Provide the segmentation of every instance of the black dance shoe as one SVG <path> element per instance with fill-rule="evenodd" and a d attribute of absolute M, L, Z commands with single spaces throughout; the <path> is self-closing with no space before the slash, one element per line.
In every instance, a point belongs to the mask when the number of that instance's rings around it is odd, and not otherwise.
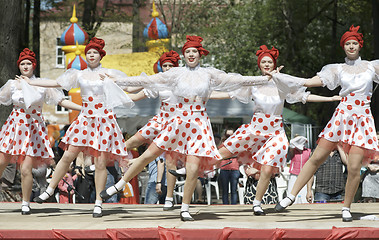
<path fill-rule="evenodd" d="M 353 220 L 353 219 L 351 215 L 350 210 L 346 209 L 343 209 L 342 212 L 347 211 L 350 213 L 350 217 L 344 217 L 342 213 L 342 221 L 345 222 L 352 222 Z"/>
<path fill-rule="evenodd" d="M 48 200 L 51 196 L 50 194 L 45 191 L 43 192 L 46 193 L 49 197 L 48 198 L 44 200 L 40 198 L 40 196 L 35 197 L 33 200 L 35 202 L 39 204 L 41 204 L 47 202 Z"/>
<path fill-rule="evenodd" d="M 257 206 L 253 206 L 253 211 L 255 216 L 262 216 L 266 215 L 264 211 L 263 210 L 260 205 L 255 205 Z"/>
<path fill-rule="evenodd" d="M 180 214 L 181 221 L 194 221 L 194 220 L 191 216 L 189 217 L 184 217 L 183 214 L 184 213 L 186 212 L 189 213 L 188 211 L 181 211 Z"/>
<path fill-rule="evenodd" d="M 288 199 L 292 202 L 287 206 L 284 206 L 280 205 L 281 200 L 280 202 L 276 204 L 275 208 L 276 212 L 280 212 L 284 211 L 287 207 L 292 205 L 294 202 L 294 200 L 292 200 L 288 197 L 287 197 L 284 199 Z M 282 202 L 284 200 L 283 198 Z"/>
<path fill-rule="evenodd" d="M 164 200 L 167 201 L 171 202 L 171 206 L 169 207 L 165 207 L 164 205 L 163 210 L 164 211 L 170 211 L 175 209 L 174 204 L 175 203 L 171 200 Z"/>
<path fill-rule="evenodd" d="M 93 218 L 100 218 L 104 215 L 102 215 L 102 211 L 99 213 L 97 213 L 93 212 Z M 96 204 L 94 208 L 98 207 L 98 208 L 102 209 L 102 206 L 97 205 Z"/>
<path fill-rule="evenodd" d="M 31 210 L 30 206 L 26 206 L 28 207 L 28 210 L 27 211 L 21 210 L 21 214 L 24 215 L 30 215 L 31 214 Z"/>
<path fill-rule="evenodd" d="M 176 171 L 177 170 L 170 169 L 168 170 L 170 174 L 174 175 L 176 177 L 186 177 L 186 174 L 181 174 Z"/>
<path fill-rule="evenodd" d="M 103 200 L 104 201 L 108 200 L 110 198 L 115 194 L 119 192 L 120 190 L 117 189 L 115 185 L 112 186 L 116 189 L 116 192 L 114 194 L 110 195 L 106 192 L 106 190 L 101 191 L 100 196 Z"/>

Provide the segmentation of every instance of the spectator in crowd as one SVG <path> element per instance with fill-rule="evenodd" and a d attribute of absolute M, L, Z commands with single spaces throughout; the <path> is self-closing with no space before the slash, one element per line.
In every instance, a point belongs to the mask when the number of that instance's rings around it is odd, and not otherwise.
<path fill-rule="evenodd" d="M 154 160 L 155 161 L 150 162 L 148 166 L 149 178 L 146 191 L 145 204 L 155 204 L 158 202 L 164 205 L 167 191 L 166 173 L 164 152 L 163 154 Z"/>
<path fill-rule="evenodd" d="M 221 165 L 219 179 L 221 184 L 222 190 L 222 200 L 223 204 L 237 204 L 237 200 L 238 196 L 237 188 L 238 180 L 240 176 L 239 168 L 239 164 L 237 158 L 233 157 L 232 158 L 223 160 L 221 161 Z M 227 129 L 222 139 L 222 142 L 228 138 L 233 134 L 234 130 L 232 129 Z M 229 199 L 229 185 L 230 187 L 230 202 Z M 229 162 L 232 161 L 232 163 L 228 164 L 227 163 Z"/>
<path fill-rule="evenodd" d="M 252 166 L 253 165 L 244 165 L 244 170 L 248 178 L 246 182 L 244 197 L 244 203 L 247 204 L 253 204 L 254 198 L 255 200 L 257 186 L 260 175 L 260 171 Z M 274 176 L 271 177 L 267 190 L 262 199 L 262 204 L 274 204 L 278 203 L 278 197 L 277 184 Z"/>
<path fill-rule="evenodd" d="M 316 180 L 315 185 L 315 189 L 314 202 L 323 202 L 332 200 L 341 201 L 343 200 L 343 195 L 344 187 L 346 182 L 346 178 L 344 174 L 344 166 L 347 166 L 347 158 L 342 148 L 338 145 L 336 149 L 330 153 L 327 159 L 318 169 L 315 174 Z M 312 198 L 312 195 L 308 195 L 306 199 Z M 312 184 L 314 179 L 311 179 Z"/>

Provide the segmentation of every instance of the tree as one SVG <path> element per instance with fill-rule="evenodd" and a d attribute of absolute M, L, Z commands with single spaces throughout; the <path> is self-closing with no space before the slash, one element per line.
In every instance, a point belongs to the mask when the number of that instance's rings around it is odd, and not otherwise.
<path fill-rule="evenodd" d="M 20 50 L 22 50 L 22 32 L 24 31 L 23 24 L 23 11 L 22 7 L 24 2 L 21 0 L 8 1 L 6 0 L 0 0 L 0 30 L 2 34 L 0 34 L 0 62 L 1 86 L 5 84 L 8 79 L 12 79 L 18 73 L 17 62 Z M 6 119 L 9 114 L 11 107 L 0 106 L 0 122 L 3 123 Z"/>

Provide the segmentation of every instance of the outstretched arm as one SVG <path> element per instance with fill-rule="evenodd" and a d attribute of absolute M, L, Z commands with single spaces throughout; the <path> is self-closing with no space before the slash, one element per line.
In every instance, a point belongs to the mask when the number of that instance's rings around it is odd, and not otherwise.
<path fill-rule="evenodd" d="M 71 101 L 65 99 L 63 100 L 59 103 L 58 104 L 63 107 L 69 109 L 78 111 L 82 111 L 81 110 L 82 107 L 79 105 Z"/>
<path fill-rule="evenodd" d="M 25 80 L 29 85 L 41 87 L 48 87 L 53 88 L 60 87 L 62 86 L 58 84 L 56 80 L 35 80 L 31 81 L 28 77 L 24 76 L 16 76 L 16 79 L 20 81 L 21 79 Z"/>
<path fill-rule="evenodd" d="M 318 87 L 323 86 L 323 84 L 319 76 L 314 76 L 313 78 L 307 79 L 306 78 L 305 82 L 303 86 L 308 87 Z"/>
<path fill-rule="evenodd" d="M 337 95 L 330 97 L 320 96 L 318 95 L 310 94 L 307 99 L 307 102 L 323 102 L 340 101 L 342 98 L 341 97 Z"/>
<path fill-rule="evenodd" d="M 213 91 L 210 96 L 210 99 L 219 99 L 217 100 L 224 99 L 230 99 L 230 95 L 226 92 Z"/>
<path fill-rule="evenodd" d="M 147 97 L 144 92 L 145 91 L 141 91 L 135 94 L 131 93 L 133 94 L 128 94 L 128 96 L 129 96 L 131 100 L 136 101 L 138 101 L 146 98 Z"/>

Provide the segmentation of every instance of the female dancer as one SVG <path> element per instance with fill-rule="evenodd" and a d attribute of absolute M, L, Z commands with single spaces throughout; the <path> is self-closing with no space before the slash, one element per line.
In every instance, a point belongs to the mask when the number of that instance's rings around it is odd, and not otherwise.
<path fill-rule="evenodd" d="M 176 103 L 177 103 L 176 97 L 168 90 L 156 91 L 152 91 L 148 89 L 145 89 L 136 94 L 128 94 L 133 101 L 137 101 L 147 97 L 152 98 L 160 97 L 161 105 L 159 113 L 149 120 L 147 124 L 139 130 L 136 134 L 126 141 L 126 147 L 128 151 L 141 145 L 146 142 L 151 143 L 157 135 L 161 132 L 163 128 L 168 122 L 171 119 L 175 116 Z M 161 72 L 165 72 L 174 67 L 178 67 L 180 58 L 179 54 L 172 50 L 168 52 L 163 53 L 159 60 L 154 65 L 154 70 L 156 73 Z M 167 173 L 166 175 L 167 181 L 167 194 L 163 210 L 165 211 L 173 209 L 173 192 L 176 180 L 175 176 Z M 176 166 L 171 159 L 171 155 L 167 154 L 166 157 L 166 166 L 167 171 L 170 169 L 176 169 Z"/>
<path fill-rule="evenodd" d="M 95 161 L 95 182 L 97 194 L 93 213 L 93 217 L 102 217 L 102 201 L 99 195 L 100 191 L 105 187 L 107 175 L 106 165 L 108 160 L 121 160 L 127 157 L 127 153 L 123 137 L 112 110 L 113 107 L 120 103 L 129 106 L 133 103 L 127 95 L 111 81 L 105 82 L 99 79 L 99 73 L 106 73 L 121 76 L 127 76 L 121 72 L 116 70 L 102 68 L 100 62 L 106 53 L 103 49 L 105 44 L 103 40 L 93 37 L 85 49 L 86 57 L 88 68 L 81 71 L 74 69 L 69 69 L 56 80 L 44 81 L 31 81 L 30 84 L 39 86 L 52 87 L 62 87 L 67 90 L 80 86 L 83 103 L 83 107 L 76 121 L 72 123 L 62 140 L 60 145 L 65 151 L 57 166 L 52 179 L 46 191 L 33 200 L 39 203 L 46 201 L 52 195 L 60 180 L 66 173 L 71 163 L 81 151 L 86 155 L 93 156 Z"/>
<path fill-rule="evenodd" d="M 266 215 L 262 209 L 261 204 L 262 199 L 268 187 L 271 178 L 281 170 L 286 163 L 286 157 L 288 149 L 288 141 L 283 127 L 282 118 L 282 114 L 284 106 L 284 100 L 290 103 L 302 101 L 304 103 L 307 101 L 335 101 L 340 99 L 338 97 L 325 97 L 314 95 L 310 95 L 310 92 L 305 92 L 305 87 L 299 89 L 296 93 L 280 96 L 277 87 L 271 80 L 268 84 L 261 86 L 255 86 L 239 90 L 235 92 L 235 97 L 242 102 L 248 102 L 251 98 L 255 102 L 251 124 L 242 125 L 232 136 L 227 139 L 219 150 L 223 158 L 229 158 L 239 153 L 239 160 L 243 163 L 249 162 L 250 165 L 260 171 L 260 175 L 257 187 L 256 195 L 253 204 L 254 215 Z M 273 47 L 270 51 L 265 45 L 262 45 L 256 54 L 258 57 L 258 66 L 264 75 L 276 68 L 276 62 L 280 51 Z"/>
<path fill-rule="evenodd" d="M 313 87 L 320 86 L 327 86 L 331 91 L 338 86 L 342 86 L 339 94 L 342 98 L 331 119 L 324 130 L 320 133 L 318 145 L 311 157 L 304 166 L 299 175 L 290 194 L 274 207 L 277 211 L 281 211 L 292 204 L 296 195 L 314 174 L 318 168 L 327 158 L 331 151 L 335 149 L 338 143 L 342 144 L 345 152 L 348 154 L 348 176 L 345 189 L 345 198 L 342 210 L 342 221 L 349 222 L 353 220 L 352 216 L 350 212 L 350 207 L 360 181 L 360 170 L 362 165 L 372 160 L 379 156 L 379 152 L 374 122 L 370 109 L 370 103 L 373 81 L 379 83 L 379 61 L 377 60 L 371 62 L 362 60 L 359 55 L 359 51 L 363 46 L 363 35 L 358 33 L 359 27 L 351 26 L 349 31 L 345 32 L 340 40 L 340 44 L 346 53 L 345 63 L 341 64 L 333 64 L 327 65 L 314 77 L 310 79 L 304 79 L 282 74 L 276 74 L 273 76 L 280 88 L 286 91 L 299 86 Z"/>
<path fill-rule="evenodd" d="M 9 105 L 13 103 L 14 106 L 12 111 L 2 128 L 0 134 L 0 177 L 6 167 L 11 161 L 20 164 L 21 168 L 22 204 L 21 211 L 22 215 L 27 215 L 31 213 L 30 206 L 30 199 L 32 191 L 33 178 L 32 173 L 32 168 L 40 164 L 49 162 L 54 156 L 48 141 L 47 131 L 42 114 L 42 107 L 44 102 L 47 104 L 58 104 L 66 108 L 80 111 L 80 106 L 64 99 L 64 95 L 61 90 L 55 89 L 31 87 L 24 81 L 12 80 L 8 80 L 0 90 L 0 104 L 5 105 Z M 33 81 L 39 81 L 34 75 L 34 70 L 37 65 L 34 53 L 26 47 L 20 54 L 17 64 L 22 76 L 28 77 Z"/>
<path fill-rule="evenodd" d="M 203 39 L 197 36 L 187 36 L 187 40 L 182 49 L 186 64 L 186 67 L 181 67 L 173 68 L 169 71 L 150 76 L 144 76 L 116 79 L 116 83 L 123 85 L 131 85 L 142 86 L 148 88 L 155 88 L 170 89 L 177 98 L 177 115 L 166 124 L 161 132 L 154 140 L 147 150 L 134 162 L 121 180 L 114 186 L 109 188 L 100 194 L 105 199 L 119 191 L 130 179 L 141 171 L 145 165 L 166 151 L 173 155 L 175 153 L 181 156 L 185 157 L 187 174 L 180 216 L 182 221 L 192 221 L 194 220 L 188 212 L 192 194 L 196 185 L 197 177 L 199 171 L 203 171 L 206 167 L 213 164 L 212 160 L 221 158 L 215 145 L 209 119 L 206 113 L 205 105 L 212 91 L 217 90 L 223 91 L 234 90 L 241 86 L 267 83 L 269 78 L 264 76 L 254 77 L 246 77 L 236 74 L 227 74 L 217 69 L 200 67 L 200 59 L 202 55 L 207 55 L 209 52 L 203 48 L 201 43 Z"/>

